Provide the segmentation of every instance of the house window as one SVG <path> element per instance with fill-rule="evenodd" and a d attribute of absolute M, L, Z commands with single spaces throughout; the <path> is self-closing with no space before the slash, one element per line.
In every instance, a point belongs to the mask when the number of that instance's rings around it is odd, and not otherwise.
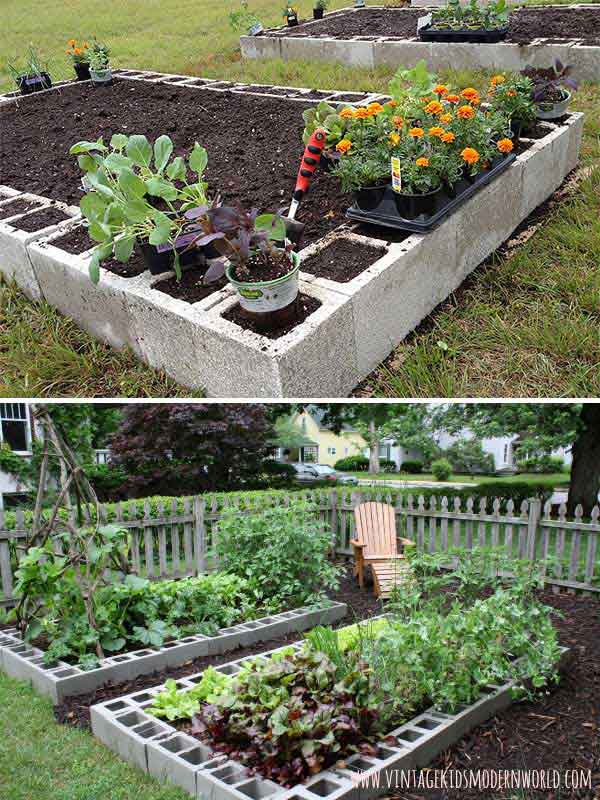
<path fill-rule="evenodd" d="M 329 447 L 328 450 L 328 454 L 331 455 L 336 455 L 336 448 L 334 447 Z"/>
<path fill-rule="evenodd" d="M 391 454 L 391 449 L 390 445 L 383 445 L 382 443 L 379 447 L 379 458 L 385 460 L 391 460 L 390 456 Z"/>
<path fill-rule="evenodd" d="M 22 403 L 0 403 L 0 443 L 8 445 L 11 450 L 18 452 L 28 451 L 30 438 L 29 423 L 26 404 Z"/>
<path fill-rule="evenodd" d="M 303 433 L 306 433 L 307 427 L 306 419 L 304 416 L 301 420 L 301 429 Z"/>

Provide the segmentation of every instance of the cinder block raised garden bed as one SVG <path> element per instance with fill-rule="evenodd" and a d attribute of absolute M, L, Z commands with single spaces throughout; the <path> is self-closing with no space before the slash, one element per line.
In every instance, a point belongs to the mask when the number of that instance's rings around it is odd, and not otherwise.
<path fill-rule="evenodd" d="M 597 80 L 600 73 L 600 8 L 596 5 L 579 4 L 567 7 L 529 7 L 514 11 L 509 22 L 509 32 L 506 40 L 498 43 L 432 43 L 421 41 L 417 35 L 417 20 L 428 13 L 429 0 L 413 0 L 413 5 L 423 6 L 423 9 L 371 7 L 365 9 L 347 8 L 326 15 L 323 20 L 306 22 L 296 27 L 271 29 L 258 36 L 241 36 L 241 47 L 244 58 L 325 61 L 370 68 L 402 65 L 410 69 L 421 59 L 426 60 L 430 69 L 468 69 L 521 70 L 528 66 L 547 68 L 558 58 L 564 63 L 573 65 L 575 75 L 581 80 Z"/>
<path fill-rule="evenodd" d="M 164 284 L 174 275 L 151 276 L 141 264 L 126 272 L 113 264 L 102 270 L 98 286 L 88 279 L 91 241 L 77 219 L 80 171 L 67 149 L 74 139 L 97 139 L 99 123 L 106 132 L 110 108 L 91 87 L 77 84 L 19 99 L 19 117 L 14 97 L 0 109 L 0 122 L 7 125 L 2 147 L 12 155 L 3 161 L 3 174 L 13 186 L 0 188 L 0 270 L 32 297 L 45 299 L 98 338 L 118 348 L 127 346 L 151 366 L 163 369 L 178 382 L 216 397 L 286 397 L 347 396 L 390 352 L 542 203 L 577 165 L 583 129 L 583 114 L 568 114 L 560 125 L 542 123 L 538 140 L 522 139 L 520 152 L 512 164 L 426 236 L 348 222 L 344 217 L 351 200 L 319 175 L 299 214 L 307 228 L 301 258 L 300 290 L 307 313 L 303 320 L 274 339 L 240 326 L 232 316 L 237 301 L 228 285 L 194 299 Z M 281 207 L 290 199 L 301 154 L 302 110 L 321 100 L 362 103 L 385 99 L 377 95 L 237 84 L 181 76 L 120 70 L 110 98 L 120 109 L 113 122 L 134 131 L 140 106 L 150 109 L 159 129 L 174 112 L 194 133 L 174 135 L 176 146 L 189 148 L 197 138 L 209 152 L 208 180 L 223 188 L 224 197 L 250 207 Z M 49 183 L 42 169 L 29 174 L 27 164 L 44 160 L 33 143 L 25 157 L 15 144 L 28 115 L 37 115 L 40 97 L 45 117 L 67 127 L 56 134 L 56 150 L 43 154 L 59 178 Z M 40 205 L 56 201 L 69 220 L 26 234 L 18 230 L 19 220 L 33 211 L 2 220 L 2 207 L 32 191 Z M 215 124 L 225 119 L 239 119 L 233 126 Z"/>
<path fill-rule="evenodd" d="M 316 608 L 302 608 L 239 624 L 221 630 L 214 636 L 195 635 L 173 642 L 169 642 L 159 648 L 150 647 L 109 657 L 103 660 L 100 667 L 88 671 L 62 661 L 45 665 L 43 651 L 24 642 L 15 628 L 0 632 L 0 668 L 7 674 L 18 679 L 29 681 L 41 693 L 48 696 L 56 703 L 61 703 L 67 697 L 91 691 L 108 683 L 118 683 L 168 668 L 179 666 L 188 661 L 209 655 L 217 655 L 296 632 L 307 630 L 317 625 L 329 625 L 343 618 L 348 611 L 344 603 L 333 603 Z"/>
<path fill-rule="evenodd" d="M 155 696 L 165 689 L 161 686 L 96 705 L 91 707 L 91 722 L 94 735 L 125 760 L 161 780 L 177 784 L 199 800 L 241 800 L 271 797 L 277 800 L 313 800 L 317 797 L 337 798 L 374 797 L 380 794 L 389 794 L 399 771 L 425 767 L 441 752 L 451 746 L 472 729 L 512 704 L 513 681 L 500 686 L 486 686 L 477 701 L 453 714 L 445 714 L 431 708 L 388 734 L 399 743 L 392 746 L 387 738 L 377 744 L 377 755 L 354 754 L 343 760 L 343 765 L 322 771 L 291 789 L 286 789 L 271 781 L 249 773 L 245 766 L 222 754 L 216 753 L 195 738 L 179 731 L 170 724 L 147 713 Z M 258 658 L 254 656 L 215 668 L 221 672 L 229 675 L 237 672 L 243 663 Z M 203 678 L 200 673 L 177 681 L 178 689 L 192 689 Z M 570 651 L 563 648 L 560 667 L 565 668 Z M 371 782 L 370 778 L 379 774 L 379 782 Z M 302 642 L 292 646 L 300 651 Z M 267 657 L 277 651 L 261 654 Z"/>

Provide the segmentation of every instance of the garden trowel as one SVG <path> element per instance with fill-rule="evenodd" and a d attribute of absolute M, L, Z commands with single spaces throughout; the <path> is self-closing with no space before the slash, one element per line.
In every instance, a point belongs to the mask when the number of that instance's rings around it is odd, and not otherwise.
<path fill-rule="evenodd" d="M 298 174 L 296 185 L 288 215 L 284 219 L 288 239 L 294 244 L 298 244 L 300 240 L 305 227 L 303 223 L 298 222 L 295 218 L 302 200 L 309 190 L 312 179 L 318 166 L 325 147 L 327 133 L 324 128 L 319 128 L 314 131 L 307 144 L 303 156 Z"/>

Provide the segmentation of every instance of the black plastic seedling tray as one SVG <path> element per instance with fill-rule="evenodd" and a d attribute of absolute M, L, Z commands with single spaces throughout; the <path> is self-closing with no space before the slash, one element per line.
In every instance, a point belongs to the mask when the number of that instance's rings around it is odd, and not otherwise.
<path fill-rule="evenodd" d="M 350 219 L 366 223 L 408 231 L 414 233 L 425 233 L 435 228 L 446 218 L 466 201 L 508 167 L 516 158 L 516 154 L 512 153 L 495 161 L 490 170 L 477 176 L 471 180 L 461 180 L 454 188 L 452 192 L 444 190 L 435 198 L 436 209 L 432 215 L 421 215 L 414 219 L 407 219 L 400 216 L 397 210 L 392 186 L 387 187 L 381 203 L 373 211 L 363 211 L 356 205 L 350 206 L 345 215 Z M 509 197 L 506 202 L 511 202 Z"/>
<path fill-rule="evenodd" d="M 437 29 L 429 25 L 419 29 L 419 36 L 421 40 L 430 42 L 467 43 L 495 43 L 504 40 L 508 33 L 508 27 L 490 30 L 476 30 L 466 29 L 455 30 Z"/>

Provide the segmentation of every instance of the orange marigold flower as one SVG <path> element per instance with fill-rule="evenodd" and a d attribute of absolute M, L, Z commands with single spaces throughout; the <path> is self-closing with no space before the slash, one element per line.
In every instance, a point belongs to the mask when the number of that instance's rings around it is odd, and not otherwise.
<path fill-rule="evenodd" d="M 466 87 L 461 93 L 461 97 L 462 97 L 468 100 L 474 97 L 478 97 L 479 93 L 476 89 L 471 87 Z"/>
<path fill-rule="evenodd" d="M 378 114 L 383 112 L 384 111 L 384 107 L 379 103 L 375 102 L 368 105 L 368 111 L 372 114 Z"/>
<path fill-rule="evenodd" d="M 361 107 L 355 111 L 354 116 L 357 119 L 365 119 L 371 116 L 371 114 L 368 110 L 367 108 Z"/>
<path fill-rule="evenodd" d="M 425 157 L 420 157 L 415 162 L 418 167 L 428 167 L 429 165 L 429 159 Z"/>
<path fill-rule="evenodd" d="M 352 118 L 354 118 L 355 114 L 355 110 L 349 107 L 348 107 L 343 109 L 340 113 L 340 117 L 347 119 Z"/>
<path fill-rule="evenodd" d="M 444 133 L 442 137 L 441 136 L 441 141 L 445 143 L 451 143 L 455 141 L 455 135 L 453 132 L 447 131 L 449 132 Z"/>
<path fill-rule="evenodd" d="M 439 114 L 443 112 L 443 106 L 439 101 L 435 100 L 428 103 L 425 108 L 425 112 L 429 114 L 435 115 Z"/>
<path fill-rule="evenodd" d="M 402 117 L 398 116 L 394 116 L 392 121 L 393 121 L 394 126 L 397 128 L 402 128 L 403 124 L 404 124 L 404 120 Z"/>
<path fill-rule="evenodd" d="M 505 76 L 501 74 L 492 77 L 490 82 L 491 86 L 495 87 L 505 82 L 506 80 Z"/>
<path fill-rule="evenodd" d="M 348 153 L 352 146 L 352 142 L 347 139 L 342 139 L 336 146 L 336 150 L 341 153 L 344 154 Z"/>
<path fill-rule="evenodd" d="M 414 127 L 410 129 L 409 130 L 409 135 L 414 138 L 421 138 L 424 136 L 424 132 L 423 128 L 418 127 Z"/>
<path fill-rule="evenodd" d="M 507 92 L 507 96 L 511 97 L 515 97 L 517 94 L 518 93 L 514 90 L 508 90 Z"/>
<path fill-rule="evenodd" d="M 399 103 L 396 101 L 392 100 L 385 103 L 386 107 L 393 108 L 391 109 L 398 107 Z"/>
<path fill-rule="evenodd" d="M 497 146 L 498 150 L 502 153 L 510 153 L 514 149 L 514 145 L 511 139 L 507 138 L 503 138 L 497 142 Z"/>
<path fill-rule="evenodd" d="M 466 163 L 472 165 L 478 162 L 480 158 L 479 152 L 473 148 L 467 147 L 461 152 L 461 156 Z"/>
<path fill-rule="evenodd" d="M 73 51 L 74 54 L 77 55 L 81 55 L 82 51 L 80 48 L 76 47 L 75 47 Z"/>
<path fill-rule="evenodd" d="M 449 90 L 447 86 L 442 84 L 438 84 L 433 90 L 434 93 L 440 96 L 444 96 L 444 95 L 448 94 Z"/>
<path fill-rule="evenodd" d="M 454 104 L 459 103 L 460 99 L 459 95 L 453 94 L 450 94 L 446 95 L 445 100 L 449 102 Z"/>
<path fill-rule="evenodd" d="M 74 39 L 70 39 L 68 42 L 68 43 L 70 47 L 74 47 L 76 44 L 76 40 Z"/>
<path fill-rule="evenodd" d="M 475 117 L 475 112 L 473 108 L 469 105 L 465 105 L 460 107 L 457 111 L 457 116 L 462 119 L 471 119 Z"/>
<path fill-rule="evenodd" d="M 436 126 L 434 126 L 430 128 L 428 132 L 429 136 L 436 137 L 441 137 L 445 132 L 445 131 L 442 127 Z"/>
<path fill-rule="evenodd" d="M 446 113 L 442 115 L 441 115 L 439 119 L 441 123 L 446 124 L 450 123 L 452 121 L 453 117 L 451 113 Z"/>
<path fill-rule="evenodd" d="M 397 132 L 392 132 L 389 136 L 389 141 L 391 145 L 396 146 L 400 143 L 401 138 L 400 134 L 396 133 Z"/>

